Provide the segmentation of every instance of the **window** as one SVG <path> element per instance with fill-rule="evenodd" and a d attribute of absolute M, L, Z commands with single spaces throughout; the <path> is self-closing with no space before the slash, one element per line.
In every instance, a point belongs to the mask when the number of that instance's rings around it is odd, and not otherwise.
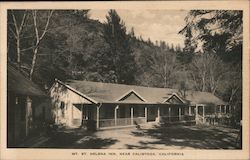
<path fill-rule="evenodd" d="M 62 117 L 65 117 L 65 103 L 63 102 L 61 102 L 60 109 L 61 109 L 61 113 Z"/>

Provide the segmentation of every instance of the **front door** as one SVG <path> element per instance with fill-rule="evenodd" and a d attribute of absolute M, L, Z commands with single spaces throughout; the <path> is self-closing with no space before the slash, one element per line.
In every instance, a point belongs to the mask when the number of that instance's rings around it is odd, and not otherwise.
<path fill-rule="evenodd" d="M 150 106 L 148 107 L 147 116 L 147 122 L 155 121 L 157 116 L 157 107 L 155 106 L 156 107 L 152 106 Z"/>

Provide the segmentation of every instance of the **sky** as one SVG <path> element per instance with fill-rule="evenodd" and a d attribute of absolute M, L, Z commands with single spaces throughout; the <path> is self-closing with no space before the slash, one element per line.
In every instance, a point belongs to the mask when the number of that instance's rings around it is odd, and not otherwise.
<path fill-rule="evenodd" d="M 153 42 L 162 40 L 170 44 L 172 43 L 175 45 L 180 44 L 182 48 L 184 45 L 184 36 L 177 33 L 185 26 L 185 22 L 184 19 L 188 12 L 189 11 L 181 10 L 116 10 L 118 14 L 125 23 L 127 30 L 130 30 L 132 26 L 133 27 L 134 27 L 135 34 L 137 37 L 141 35 L 144 40 L 147 40 L 149 37 Z M 90 10 L 90 18 L 93 19 L 98 20 L 102 23 L 106 21 L 106 16 L 108 12 L 108 10 Z"/>

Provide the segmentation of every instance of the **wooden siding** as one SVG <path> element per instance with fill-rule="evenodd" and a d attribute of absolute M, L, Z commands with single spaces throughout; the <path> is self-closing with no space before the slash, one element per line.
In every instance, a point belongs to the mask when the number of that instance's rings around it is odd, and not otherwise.
<path fill-rule="evenodd" d="M 77 124 L 74 122 L 79 121 L 80 118 L 81 120 L 81 115 L 82 113 L 80 109 L 75 106 L 75 104 L 93 104 L 90 101 L 69 89 L 63 85 L 56 83 L 50 91 L 50 96 L 52 99 L 52 106 L 53 112 L 55 116 L 55 120 L 56 124 L 61 124 L 66 125 L 70 127 L 76 127 L 73 125 Z M 61 107 L 64 106 L 63 108 Z M 78 122 L 77 125 L 79 124 Z"/>

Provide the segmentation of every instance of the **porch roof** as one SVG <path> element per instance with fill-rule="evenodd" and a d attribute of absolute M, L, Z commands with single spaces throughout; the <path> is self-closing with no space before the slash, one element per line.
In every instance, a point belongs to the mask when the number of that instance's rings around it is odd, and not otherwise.
<path fill-rule="evenodd" d="M 197 104 L 214 105 L 222 105 L 227 104 L 217 97 L 210 93 L 206 92 L 190 91 L 192 90 L 186 91 L 185 98 L 183 97 L 177 89 L 164 88 L 146 87 L 131 85 L 117 84 L 109 83 L 95 82 L 85 81 L 73 80 L 69 80 L 64 83 L 71 87 L 89 97 L 93 99 L 99 103 L 123 103 L 146 104 L 161 104 L 172 96 L 177 95 L 185 104 L 189 104 L 193 105 Z M 126 93 L 130 93 L 132 90 L 137 96 L 143 99 L 135 99 L 131 100 L 119 101 L 123 95 L 126 95 Z"/>
<path fill-rule="evenodd" d="M 7 88 L 8 92 L 11 92 L 22 95 L 35 96 L 41 96 L 46 97 L 47 95 L 34 83 L 26 77 L 19 71 L 12 66 L 8 64 L 7 69 Z"/>

